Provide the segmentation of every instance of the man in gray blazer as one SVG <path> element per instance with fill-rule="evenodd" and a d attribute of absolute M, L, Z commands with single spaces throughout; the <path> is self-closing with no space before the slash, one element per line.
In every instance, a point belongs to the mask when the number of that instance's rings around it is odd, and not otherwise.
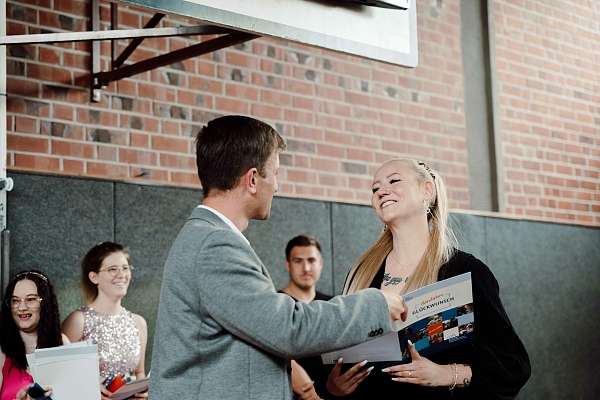
<path fill-rule="evenodd" d="M 150 394 L 152 400 L 189 399 L 216 400 L 229 399 L 286 400 L 292 397 L 289 373 L 289 360 L 353 345 L 391 331 L 391 321 L 406 317 L 406 308 L 401 296 L 386 294 L 376 289 L 367 289 L 354 295 L 336 297 L 328 302 L 317 301 L 307 304 L 296 302 L 287 295 L 277 293 L 267 270 L 242 233 L 251 219 L 267 219 L 270 213 L 272 198 L 277 189 L 277 173 L 279 165 L 279 152 L 285 148 L 283 140 L 272 127 L 255 119 L 239 116 L 225 116 L 211 121 L 200 131 L 196 140 L 197 166 L 205 197 L 182 228 L 172 246 L 165 264 L 154 340 Z"/>

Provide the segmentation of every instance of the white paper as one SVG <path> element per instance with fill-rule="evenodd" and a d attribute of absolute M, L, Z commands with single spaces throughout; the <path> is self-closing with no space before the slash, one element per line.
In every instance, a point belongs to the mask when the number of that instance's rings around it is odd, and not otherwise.
<path fill-rule="evenodd" d="M 335 364 L 341 356 L 344 363 L 357 363 L 366 360 L 370 362 L 387 361 L 398 361 L 402 360 L 402 355 L 400 349 L 399 339 L 396 331 L 379 338 L 348 348 L 337 351 L 326 353 L 322 355 L 323 364 Z"/>
<path fill-rule="evenodd" d="M 69 345 L 45 349 L 40 349 L 27 356 L 31 374 L 35 381 L 43 386 L 47 385 L 51 386 L 53 391 L 52 398 L 56 400 L 100 400 L 99 364 L 97 346 L 84 343 L 77 343 Z"/>

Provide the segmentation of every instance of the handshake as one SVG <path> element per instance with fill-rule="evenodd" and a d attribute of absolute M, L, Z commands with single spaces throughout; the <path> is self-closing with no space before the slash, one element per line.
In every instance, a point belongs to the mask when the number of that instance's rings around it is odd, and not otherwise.
<path fill-rule="evenodd" d="M 403 296 L 385 291 L 381 291 L 385 299 L 388 306 L 390 317 L 392 321 L 400 320 L 405 321 L 407 317 L 408 310 L 405 302 Z"/>

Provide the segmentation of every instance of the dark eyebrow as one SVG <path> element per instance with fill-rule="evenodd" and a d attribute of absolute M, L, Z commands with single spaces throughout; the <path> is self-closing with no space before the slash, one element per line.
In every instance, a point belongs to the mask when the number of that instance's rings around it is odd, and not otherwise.
<path fill-rule="evenodd" d="M 401 177 L 402 177 L 398 172 L 394 172 L 384 178 L 386 179 L 390 179 L 392 176 L 397 175 Z M 373 186 L 377 183 L 380 183 L 380 180 L 377 180 L 373 182 L 371 186 Z"/>

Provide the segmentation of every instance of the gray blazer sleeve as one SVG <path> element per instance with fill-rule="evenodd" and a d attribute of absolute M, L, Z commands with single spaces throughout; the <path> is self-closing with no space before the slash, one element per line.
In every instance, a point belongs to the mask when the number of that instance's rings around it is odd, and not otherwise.
<path fill-rule="evenodd" d="M 373 333 L 384 334 L 392 330 L 386 302 L 382 294 L 377 289 L 366 289 L 354 295 L 338 296 L 327 302 L 317 301 L 307 304 L 296 302 L 287 295 L 277 293 L 264 267 L 252 249 L 232 231 L 218 230 L 207 235 L 195 256 L 197 274 L 194 284 L 197 288 L 201 302 L 200 306 L 220 325 L 232 334 L 268 352 L 283 358 L 297 358 L 334 350 L 369 340 Z"/>

